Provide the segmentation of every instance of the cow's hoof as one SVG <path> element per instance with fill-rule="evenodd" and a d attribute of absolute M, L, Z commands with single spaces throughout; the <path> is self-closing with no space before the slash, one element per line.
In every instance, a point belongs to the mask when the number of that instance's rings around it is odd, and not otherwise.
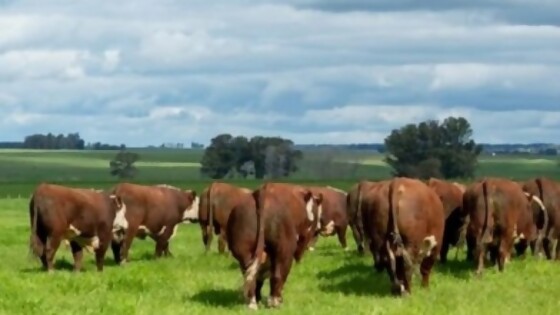
<path fill-rule="evenodd" d="M 268 300 L 268 307 L 271 308 L 277 308 L 279 307 L 281 303 L 281 299 L 278 297 L 270 297 Z"/>
<path fill-rule="evenodd" d="M 258 305 L 256 301 L 256 299 L 254 296 L 250 301 L 248 305 L 248 308 L 252 310 L 258 310 Z"/>

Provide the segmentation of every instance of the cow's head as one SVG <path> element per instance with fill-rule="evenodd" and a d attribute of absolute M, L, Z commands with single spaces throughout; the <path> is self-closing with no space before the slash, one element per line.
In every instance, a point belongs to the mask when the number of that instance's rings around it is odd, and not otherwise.
<path fill-rule="evenodd" d="M 115 212 L 115 216 L 113 221 L 113 225 L 112 229 L 113 233 L 113 241 L 121 242 L 124 238 L 125 233 L 128 228 L 128 222 L 126 218 L 126 213 L 127 209 L 126 205 L 123 201 L 119 196 L 115 194 L 111 194 L 109 197 L 111 201 L 111 205 Z"/>
<path fill-rule="evenodd" d="M 185 190 L 183 192 L 185 208 L 182 215 L 182 221 L 191 222 L 197 222 L 199 218 L 199 206 L 200 200 L 195 190 Z"/>

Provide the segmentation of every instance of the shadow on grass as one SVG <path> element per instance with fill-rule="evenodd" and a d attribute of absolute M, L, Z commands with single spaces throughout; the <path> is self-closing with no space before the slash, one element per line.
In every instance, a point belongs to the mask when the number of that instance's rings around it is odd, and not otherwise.
<path fill-rule="evenodd" d="M 53 267 L 55 272 L 60 271 L 67 271 L 72 272 L 73 270 L 73 261 L 69 261 L 61 258 L 61 259 L 56 260 Z M 20 272 L 25 273 L 46 273 L 46 270 L 44 270 L 42 264 L 39 262 L 33 264 L 33 266 L 24 268 L 20 270 Z"/>
<path fill-rule="evenodd" d="M 190 299 L 191 301 L 206 305 L 218 307 L 231 307 L 241 305 L 243 302 L 242 296 L 239 290 L 229 289 L 224 288 L 220 289 L 209 289 L 203 290 L 194 295 Z"/>
<path fill-rule="evenodd" d="M 457 260 L 451 259 L 453 260 L 449 260 L 444 264 L 438 262 L 434 267 L 433 271 L 444 275 L 454 276 L 453 277 L 461 279 L 467 279 L 471 278 L 475 269 L 473 261 L 467 261 L 463 259 Z"/>
<path fill-rule="evenodd" d="M 319 285 L 319 289 L 324 292 L 332 292 L 341 293 L 347 295 L 367 296 L 369 295 L 383 297 L 391 296 L 389 280 L 385 272 L 376 272 L 373 267 L 362 263 L 350 263 L 344 265 L 339 268 L 330 271 L 320 272 L 317 276 L 320 280 Z"/>

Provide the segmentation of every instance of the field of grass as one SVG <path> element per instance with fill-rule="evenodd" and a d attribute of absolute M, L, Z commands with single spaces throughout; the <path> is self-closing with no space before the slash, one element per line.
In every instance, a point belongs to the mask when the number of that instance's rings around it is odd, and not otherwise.
<path fill-rule="evenodd" d="M 116 151 L 58 151 L 0 150 L 0 244 L 4 259 L 0 259 L 0 314 L 247 314 L 239 290 L 242 280 L 236 261 L 231 257 L 217 254 L 215 243 L 211 253 L 204 254 L 198 225 L 182 225 L 171 246 L 175 258 L 152 260 L 154 242 L 135 240 L 131 253 L 132 263 L 123 267 L 114 266 L 111 254 L 106 257 L 106 270 L 101 274 L 96 273 L 92 254 L 85 255 L 85 272 L 74 274 L 70 271 L 72 261 L 69 249 L 62 247 L 57 254 L 57 270 L 52 276 L 41 272 L 37 261 L 30 260 L 27 254 L 28 227 L 27 198 L 39 181 L 59 182 L 70 186 L 107 188 L 118 181 L 109 175 L 109 162 Z M 341 250 L 335 238 L 322 238 L 315 252 L 308 252 L 301 263 L 294 265 L 284 291 L 285 303 L 279 311 L 260 309 L 260 313 L 289 314 L 455 314 L 551 314 L 557 311 L 558 301 L 556 292 L 560 289 L 560 264 L 530 258 L 524 260 L 514 259 L 503 275 L 489 268 L 482 280 L 472 277 L 473 266 L 463 262 L 463 255 L 456 262 L 452 257 L 449 265 L 437 265 L 430 290 L 421 289 L 417 278 L 414 283 L 413 296 L 399 300 L 390 296 L 387 275 L 373 272 L 371 256 L 358 257 L 354 250 L 347 252 Z M 330 185 L 346 190 L 360 178 L 381 179 L 391 175 L 381 156 L 366 152 L 329 152 L 311 151 L 304 153 L 305 157 L 301 164 L 301 171 L 284 181 Z M 142 158 L 138 163 L 139 175 L 134 181 L 145 183 L 167 183 L 201 191 L 211 180 L 200 177 L 198 165 L 203 151 L 189 150 L 136 150 Z M 481 157 L 476 176 L 501 176 L 519 180 L 541 175 L 560 180 L 560 168 L 554 159 L 539 157 L 486 157 Z M 260 181 L 232 179 L 228 181 L 240 186 L 255 188 Z M 354 245 L 349 231 L 348 238 L 353 250 Z M 268 282 L 263 294 L 268 295 Z"/>
<path fill-rule="evenodd" d="M 152 259 L 154 242 L 137 240 L 133 244 L 130 263 L 122 268 L 113 264 L 111 254 L 107 255 L 105 269 L 101 274 L 96 272 L 92 254 L 86 254 L 84 258 L 84 271 L 78 274 L 71 273 L 72 256 L 68 248 L 60 247 L 56 261 L 57 270 L 51 275 L 41 272 L 39 263 L 27 256 L 28 224 L 25 199 L 0 200 L 0 245 L 3 257 L 0 261 L 0 314 L 97 314 L 247 314 L 239 289 L 242 281 L 236 261 L 230 256 L 218 255 L 215 242 L 210 253 L 204 254 L 198 226 L 193 224 L 182 225 L 171 244 L 174 257 L 157 260 Z M 560 264 L 528 257 L 524 260 L 517 258 L 510 263 L 502 275 L 494 269 L 488 267 L 482 279 L 473 278 L 471 265 L 464 263 L 462 254 L 458 261 L 454 260 L 454 250 L 450 253 L 451 259 L 448 265 L 436 265 L 429 290 L 420 288 L 418 277 L 414 280 L 412 296 L 400 299 L 389 296 L 388 276 L 384 273 L 378 274 L 373 270 L 371 256 L 358 257 L 354 250 L 343 252 L 334 237 L 319 240 L 316 252 L 307 252 L 300 264 L 294 264 L 284 291 L 284 304 L 279 311 L 262 308 L 258 312 L 268 314 L 453 314 L 521 314 L 556 314 L 558 305 L 557 293 L 560 288 Z M 263 292 L 265 298 L 269 295 L 268 281 Z"/>

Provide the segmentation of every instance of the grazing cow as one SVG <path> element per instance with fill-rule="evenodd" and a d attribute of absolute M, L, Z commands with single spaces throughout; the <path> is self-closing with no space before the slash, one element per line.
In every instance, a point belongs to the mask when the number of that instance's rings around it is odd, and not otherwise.
<path fill-rule="evenodd" d="M 270 278 L 270 297 L 268 303 L 268 307 L 278 307 L 282 302 L 282 292 L 292 266 L 293 260 L 300 261 L 319 223 L 319 216 L 322 198 L 320 194 L 316 196 L 308 189 L 302 186 L 280 183 L 265 183 L 253 192 L 253 202 L 245 198 L 232 210 L 227 226 L 227 241 L 233 256 L 237 259 L 244 277 L 244 295 L 250 309 L 257 309 L 262 297 L 261 291 L 266 278 Z"/>
<path fill-rule="evenodd" d="M 484 257 L 488 251 L 493 263 L 497 261 L 500 273 L 504 270 L 505 264 L 510 258 L 513 247 L 516 242 L 525 242 L 532 237 L 523 234 L 532 233 L 530 213 L 533 213 L 533 205 L 534 195 L 525 194 L 519 184 L 508 179 L 496 178 L 486 178 L 472 184 L 464 194 L 463 203 L 464 209 L 470 217 L 468 232 L 476 245 L 474 249 L 474 257 L 477 268 L 475 273 L 480 276 L 484 267 Z M 469 251 L 473 251 L 471 242 Z"/>
<path fill-rule="evenodd" d="M 339 189 L 329 186 L 326 187 L 311 186 L 307 187 L 316 195 L 321 194 L 323 197 L 320 218 L 321 216 L 320 227 L 310 243 L 309 250 L 314 251 L 314 246 L 318 239 L 319 235 L 326 237 L 337 234 L 339 242 L 344 250 L 348 250 L 346 238 L 346 234 L 348 222 L 346 207 L 346 201 L 347 193 Z"/>
<path fill-rule="evenodd" d="M 370 243 L 370 250 L 374 253 L 378 252 L 380 257 L 376 267 L 385 267 L 392 283 L 392 292 L 397 295 L 410 294 L 413 269 L 419 264 L 423 287 L 428 287 L 430 274 L 439 254 L 443 238 L 445 221 L 443 205 L 435 192 L 424 183 L 415 179 L 398 177 L 389 181 L 381 182 L 370 188 L 364 196 L 368 196 L 369 205 L 365 205 L 362 218 L 365 232 Z"/>
<path fill-rule="evenodd" d="M 230 184 L 218 182 L 214 182 L 201 193 L 199 209 L 199 223 L 201 228 L 203 241 L 206 251 L 210 250 L 213 234 L 219 235 L 218 247 L 219 253 L 224 253 L 227 244 L 226 239 L 226 228 L 229 215 L 233 208 L 240 202 L 244 200 L 243 196 L 247 195 L 251 196 L 252 190 L 245 188 L 241 188 Z"/>
<path fill-rule="evenodd" d="M 130 247 L 134 238 L 144 239 L 148 236 L 156 242 L 155 251 L 155 257 L 172 256 L 169 247 L 169 241 L 175 235 L 179 223 L 186 221 L 196 221 L 198 217 L 198 211 L 199 199 L 195 191 L 189 190 L 182 190 L 176 187 L 167 185 L 159 185 L 151 186 L 128 183 L 121 183 L 112 188 L 112 193 L 117 196 L 126 208 L 126 217 L 129 225 L 125 236 L 112 242 L 112 249 L 118 263 L 122 264 L 128 261 L 128 255 Z"/>
<path fill-rule="evenodd" d="M 434 178 L 430 178 L 427 183 L 436 193 L 440 199 L 444 207 L 445 215 L 445 225 L 443 241 L 441 245 L 440 261 L 443 263 L 447 263 L 447 256 L 450 246 L 457 246 L 462 244 L 461 240 L 463 236 L 466 225 L 466 219 L 467 217 L 463 211 L 462 212 L 464 186 L 462 187 L 457 183 L 452 183 Z"/>
<path fill-rule="evenodd" d="M 49 272 L 53 272 L 53 260 L 60 244 L 64 239 L 69 241 L 74 260 L 74 272 L 82 270 L 83 248 L 95 252 L 97 270 L 102 271 L 105 254 L 113 238 L 126 231 L 128 223 L 125 217 L 126 209 L 121 207 L 117 197 L 106 192 L 100 192 L 92 190 L 79 188 L 72 188 L 54 184 L 42 183 L 37 186 L 29 201 L 29 211 L 31 228 L 30 249 L 35 256 L 40 257 L 44 269 Z"/>
<path fill-rule="evenodd" d="M 554 255 L 556 260 L 560 260 L 560 247 L 557 246 L 558 239 L 560 236 L 560 184 L 545 177 L 538 177 L 527 181 L 522 184 L 522 189 L 527 193 L 536 196 L 541 203 L 544 211 L 536 219 L 538 234 L 537 239 L 534 245 L 533 254 L 539 254 L 543 249 L 547 259 L 553 259 Z"/>
<path fill-rule="evenodd" d="M 364 243 L 364 233 L 362 225 L 361 213 L 362 195 L 363 190 L 366 190 L 376 184 L 375 182 L 363 180 L 358 183 L 352 186 L 347 195 L 347 204 L 346 206 L 347 216 L 353 235 L 355 241 L 357 246 L 357 250 L 359 254 L 364 254 L 364 249 L 369 249 Z"/>

